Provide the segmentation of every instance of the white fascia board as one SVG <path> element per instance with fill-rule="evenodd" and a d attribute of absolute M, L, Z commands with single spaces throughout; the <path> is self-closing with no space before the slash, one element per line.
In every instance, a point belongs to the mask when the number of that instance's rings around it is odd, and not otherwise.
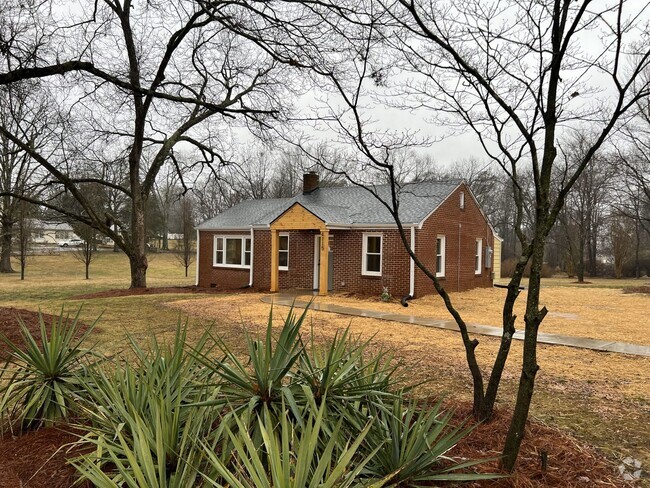
<path fill-rule="evenodd" d="M 228 232 L 246 232 L 250 231 L 251 227 L 252 226 L 246 226 L 244 227 L 239 227 L 217 228 L 197 228 L 198 231 L 215 232 L 221 232 L 219 233 Z"/>

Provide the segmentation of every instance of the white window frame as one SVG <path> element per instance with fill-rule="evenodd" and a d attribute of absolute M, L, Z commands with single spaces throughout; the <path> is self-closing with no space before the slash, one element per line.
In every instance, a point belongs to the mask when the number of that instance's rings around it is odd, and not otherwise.
<path fill-rule="evenodd" d="M 246 264 L 246 255 L 250 253 L 250 262 L 252 262 L 252 243 L 250 236 L 238 235 L 215 235 L 213 241 L 213 267 L 242 269 L 249 269 L 251 264 Z M 227 240 L 241 240 L 241 264 L 231 264 L 225 263 Z M 217 258 L 218 240 L 222 240 L 222 260 L 225 262 L 218 263 Z M 247 240 L 251 242 L 251 250 L 247 252 L 246 247 Z"/>
<path fill-rule="evenodd" d="M 279 254 L 285 252 L 286 252 L 287 256 L 287 266 L 278 266 L 278 269 L 282 271 L 288 271 L 289 267 L 289 260 L 290 240 L 289 233 L 279 233 L 278 248 L 278 252 Z M 286 236 L 287 240 L 287 249 L 283 251 L 280 247 L 280 238 L 281 238 Z M 278 263 L 280 262 L 279 255 L 278 257 Z"/>
<path fill-rule="evenodd" d="M 483 239 L 477 237 L 475 247 L 475 275 L 480 275 L 482 271 L 482 261 L 483 243 Z"/>
<path fill-rule="evenodd" d="M 445 277 L 446 261 L 446 235 L 437 235 L 436 240 L 436 277 Z M 441 254 L 437 254 L 437 245 L 439 239 L 441 242 L 440 250 L 441 248 Z M 440 257 L 440 261 L 441 265 L 438 270 L 437 264 L 439 255 Z"/>
<path fill-rule="evenodd" d="M 362 254 L 362 275 L 367 276 L 382 276 L 383 258 L 383 233 L 363 233 Z M 367 258 L 368 254 L 367 250 L 368 246 L 367 245 L 369 237 L 380 237 L 379 262 L 379 271 L 367 271 Z"/>
<path fill-rule="evenodd" d="M 459 206 L 461 210 L 464 210 L 465 208 L 465 192 L 463 191 L 460 192 Z"/>

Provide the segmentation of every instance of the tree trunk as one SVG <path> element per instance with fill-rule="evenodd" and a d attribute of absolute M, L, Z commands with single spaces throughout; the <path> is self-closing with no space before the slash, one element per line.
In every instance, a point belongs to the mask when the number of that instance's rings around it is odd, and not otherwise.
<path fill-rule="evenodd" d="M 638 218 L 635 222 L 635 278 L 640 279 L 640 263 L 639 259 L 640 247 L 640 239 L 641 239 L 639 227 L 639 223 Z"/>
<path fill-rule="evenodd" d="M 576 267 L 577 278 L 579 283 L 584 283 L 585 261 L 584 257 L 585 251 L 585 242 L 583 237 L 580 237 L 577 252 L 578 253 Z"/>
<path fill-rule="evenodd" d="M 529 255 L 522 255 L 516 266 L 511 280 L 508 286 L 508 291 L 503 308 L 503 331 L 499 350 L 492 369 L 483 400 L 478 413 L 477 420 L 482 421 L 488 420 L 492 417 L 500 383 L 509 353 L 515 331 L 515 326 L 516 316 L 514 313 L 514 306 L 519 295 L 519 287 L 524 271 L 529 259 Z"/>
<path fill-rule="evenodd" d="M 13 222 L 7 219 L 2 219 L 1 228 L 2 238 L 1 236 L 0 259 L 0 273 L 13 273 L 14 271 L 11 264 L 12 237 L 13 227 Z"/>
<path fill-rule="evenodd" d="M 146 272 L 148 267 L 148 263 L 146 253 L 146 239 L 145 210 L 146 202 L 138 190 L 134 192 L 132 207 L 132 237 L 131 250 L 129 257 L 131 272 L 131 288 L 146 288 Z"/>
<path fill-rule="evenodd" d="M 168 237 L 168 232 L 167 217 L 165 216 L 164 218 L 165 220 L 163 224 L 162 235 L 162 250 L 166 250 L 165 251 L 169 250 Z"/>
<path fill-rule="evenodd" d="M 542 232 L 538 232 L 534 244 L 530 274 L 528 296 L 525 317 L 525 333 L 523 355 L 523 362 L 516 402 L 511 423 L 504 446 L 502 460 L 502 467 L 509 472 L 513 472 L 524 435 L 525 427 L 528 416 L 534 388 L 536 374 L 539 368 L 536 355 L 537 349 L 537 339 L 539 327 L 547 312 L 545 307 L 539 310 L 539 298 L 541 286 L 541 272 L 544 255 L 544 246 L 545 240 Z"/>

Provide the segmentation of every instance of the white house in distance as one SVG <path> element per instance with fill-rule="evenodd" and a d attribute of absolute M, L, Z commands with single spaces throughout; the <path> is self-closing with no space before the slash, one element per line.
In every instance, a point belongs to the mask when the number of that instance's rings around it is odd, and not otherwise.
<path fill-rule="evenodd" d="M 33 219 L 30 223 L 32 242 L 38 244 L 51 244 L 58 245 L 62 242 L 80 238 L 74 232 L 71 226 L 66 223 L 56 223 Z"/>

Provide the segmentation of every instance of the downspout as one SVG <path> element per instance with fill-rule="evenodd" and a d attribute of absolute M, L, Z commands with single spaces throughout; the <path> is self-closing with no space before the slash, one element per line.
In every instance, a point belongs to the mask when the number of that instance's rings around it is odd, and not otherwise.
<path fill-rule="evenodd" d="M 250 230 L 251 252 L 251 259 L 249 271 L 249 280 L 248 287 L 252 287 L 253 283 L 253 274 L 254 252 L 254 232 L 252 226 Z"/>
<path fill-rule="evenodd" d="M 415 265 L 414 260 L 411 256 L 410 261 L 410 280 L 409 295 L 414 298 L 415 284 Z M 410 246 L 413 253 L 415 253 L 415 226 L 411 226 L 411 231 Z"/>
<path fill-rule="evenodd" d="M 195 286 L 198 286 L 199 282 L 199 259 L 200 235 L 198 227 L 196 230 L 196 240 L 197 244 L 196 249 L 196 265 L 195 282 Z"/>
<path fill-rule="evenodd" d="M 461 229 L 462 225 L 460 222 L 458 225 L 458 245 L 457 266 L 457 290 L 459 293 L 460 289 L 460 283 L 461 261 Z"/>

